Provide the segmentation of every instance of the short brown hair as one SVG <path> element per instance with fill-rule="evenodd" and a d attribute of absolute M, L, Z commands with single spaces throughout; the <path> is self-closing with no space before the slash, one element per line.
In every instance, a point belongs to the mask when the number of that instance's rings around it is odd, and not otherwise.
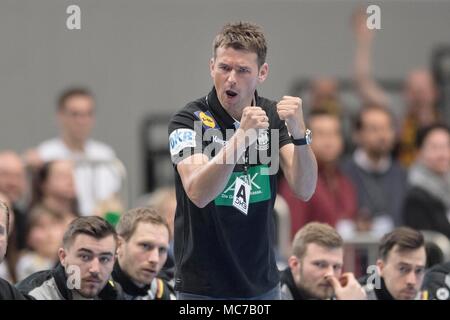
<path fill-rule="evenodd" d="M 0 209 L 5 213 L 6 219 L 6 234 L 8 234 L 9 230 L 10 216 L 10 212 L 9 208 L 6 203 L 5 203 L 2 201 L 0 201 Z"/>
<path fill-rule="evenodd" d="M 305 255 L 308 244 L 313 243 L 328 248 L 339 248 L 343 246 L 343 241 L 342 237 L 338 234 L 336 230 L 329 225 L 322 223 L 313 222 L 307 224 L 297 232 L 294 238 L 293 243 L 293 254 L 300 259 Z"/>
<path fill-rule="evenodd" d="M 131 238 L 140 222 L 149 223 L 156 225 L 161 225 L 166 227 L 171 239 L 171 234 L 169 226 L 166 219 L 161 216 L 154 208 L 146 207 L 140 207 L 129 210 L 121 216 L 120 220 L 116 227 L 118 235 L 125 239 L 126 242 Z"/>
<path fill-rule="evenodd" d="M 378 105 L 367 105 L 363 107 L 362 107 L 357 114 L 354 123 L 354 127 L 356 131 L 360 131 L 365 128 L 364 127 L 364 123 L 363 119 L 365 114 L 373 111 L 377 111 L 385 113 L 389 118 L 392 125 L 393 127 L 395 124 L 395 118 L 393 114 L 388 108 Z"/>
<path fill-rule="evenodd" d="M 230 47 L 236 50 L 243 50 L 256 53 L 258 58 L 258 66 L 260 67 L 265 63 L 267 52 L 267 43 L 261 27 L 255 24 L 247 22 L 239 22 L 235 23 L 230 23 L 226 24 L 215 38 L 213 44 L 213 53 L 216 58 L 216 50 L 220 47 L 228 48 Z"/>
<path fill-rule="evenodd" d="M 63 244 L 64 248 L 68 248 L 79 234 L 82 234 L 90 236 L 96 239 L 102 239 L 112 235 L 117 244 L 117 234 L 113 226 L 106 221 L 102 218 L 97 216 L 89 216 L 87 217 L 81 217 L 77 218 L 70 223 L 63 237 Z"/>
<path fill-rule="evenodd" d="M 94 95 L 93 94 L 89 89 L 82 87 L 73 87 L 67 89 L 62 92 L 58 98 L 57 103 L 57 107 L 58 111 L 60 111 L 64 110 L 66 102 L 71 98 L 75 96 L 83 96 L 88 97 L 92 99 L 94 99 Z"/>
<path fill-rule="evenodd" d="M 423 236 L 420 232 L 415 230 L 408 227 L 399 227 L 388 233 L 384 235 L 380 241 L 378 256 L 381 260 L 386 260 L 389 253 L 397 244 L 399 251 L 406 251 L 415 250 L 425 246 L 425 241 Z"/>

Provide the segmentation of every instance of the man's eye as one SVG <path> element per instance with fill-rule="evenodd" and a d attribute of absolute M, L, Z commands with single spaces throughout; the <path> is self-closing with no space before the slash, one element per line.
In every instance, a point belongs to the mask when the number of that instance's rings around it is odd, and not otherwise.
<path fill-rule="evenodd" d="M 85 261 L 89 261 L 90 260 L 90 256 L 88 255 L 80 255 L 81 260 L 87 262 Z"/>
<path fill-rule="evenodd" d="M 101 256 L 100 261 L 102 264 L 108 263 L 112 260 L 111 259 L 110 257 L 102 257 Z"/>
<path fill-rule="evenodd" d="M 314 264 L 314 265 L 320 268 L 326 268 L 326 264 L 322 262 L 317 262 L 315 263 Z"/>

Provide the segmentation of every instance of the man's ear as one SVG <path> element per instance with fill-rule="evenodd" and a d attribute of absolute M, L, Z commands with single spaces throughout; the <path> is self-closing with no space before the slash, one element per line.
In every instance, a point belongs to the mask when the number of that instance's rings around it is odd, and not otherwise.
<path fill-rule="evenodd" d="M 268 75 L 269 69 L 269 67 L 267 63 L 264 63 L 259 69 L 258 81 L 259 83 L 263 83 L 266 79 Z"/>
<path fill-rule="evenodd" d="M 212 57 L 209 62 L 210 74 L 213 79 L 214 77 L 214 67 L 215 61 L 214 57 Z"/>
<path fill-rule="evenodd" d="M 59 248 L 58 251 L 58 255 L 60 262 L 62 266 L 66 267 L 66 260 L 67 254 L 64 248 Z"/>
<path fill-rule="evenodd" d="M 288 265 L 292 271 L 294 268 L 294 270 L 298 269 L 301 262 L 299 260 L 295 255 L 293 255 L 288 258 Z"/>
<path fill-rule="evenodd" d="M 119 256 L 123 255 L 124 248 L 122 247 L 124 246 L 126 241 L 125 240 L 122 236 L 118 236 L 117 241 L 117 246 L 116 255 Z"/>
<path fill-rule="evenodd" d="M 382 276 L 383 268 L 384 270 L 385 265 L 384 261 L 380 259 L 379 258 L 376 262 L 377 271 L 380 276 Z"/>

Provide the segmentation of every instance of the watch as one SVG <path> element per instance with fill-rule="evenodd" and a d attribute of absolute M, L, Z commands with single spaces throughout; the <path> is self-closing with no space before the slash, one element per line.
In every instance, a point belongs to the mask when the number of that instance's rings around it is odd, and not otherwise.
<path fill-rule="evenodd" d="M 312 141 L 312 133 L 310 129 L 306 129 L 305 133 L 305 137 L 300 139 L 294 139 L 291 135 L 291 140 L 293 144 L 298 146 L 305 145 L 310 145 Z"/>

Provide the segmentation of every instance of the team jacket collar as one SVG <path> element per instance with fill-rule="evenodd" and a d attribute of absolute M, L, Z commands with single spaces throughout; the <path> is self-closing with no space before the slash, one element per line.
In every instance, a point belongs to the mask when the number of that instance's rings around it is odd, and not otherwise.
<path fill-rule="evenodd" d="M 116 260 L 112 274 L 114 280 L 120 284 L 122 288 L 123 291 L 127 294 L 133 296 L 143 296 L 147 295 L 150 288 L 150 285 L 146 285 L 143 287 L 139 287 L 131 281 L 131 279 L 124 273 L 119 264 Z"/>

